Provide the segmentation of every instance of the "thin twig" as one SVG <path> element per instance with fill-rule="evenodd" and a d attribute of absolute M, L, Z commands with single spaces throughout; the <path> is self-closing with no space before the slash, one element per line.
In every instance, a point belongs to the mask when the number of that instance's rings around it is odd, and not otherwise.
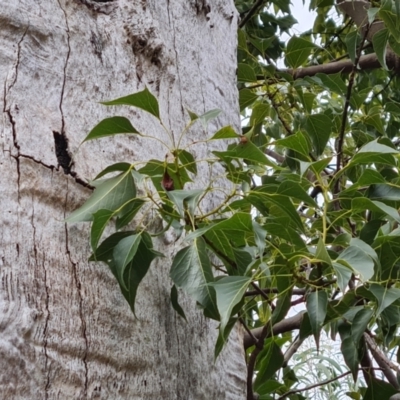
<path fill-rule="evenodd" d="M 357 66 L 361 57 L 362 50 L 369 30 L 369 26 L 365 31 L 360 45 L 358 50 L 352 70 L 349 77 L 349 81 L 347 86 L 347 90 L 343 112 L 341 126 L 337 142 L 337 148 L 336 150 L 337 154 L 336 173 L 338 173 L 342 167 L 343 157 L 343 147 L 345 134 L 347 123 L 347 119 L 353 85 L 354 85 L 355 77 L 357 70 Z M 334 187 L 333 194 L 336 195 L 340 190 L 340 179 L 337 179 Z"/>
<path fill-rule="evenodd" d="M 352 371 L 348 371 L 334 378 L 321 382 L 312 385 L 299 389 L 294 389 L 287 392 L 278 398 L 278 400 L 282 400 L 289 396 L 290 395 L 305 391 L 310 390 L 317 387 L 326 385 L 337 380 L 342 378 L 350 374 L 351 372 Z"/>
<path fill-rule="evenodd" d="M 273 294 L 279 293 L 279 292 L 278 288 L 264 288 L 262 289 L 257 286 L 258 290 L 248 291 L 245 294 L 245 296 L 255 296 L 259 294 L 260 294 L 260 289 L 263 293 L 268 294 L 275 293 Z M 306 289 L 299 289 L 294 288 L 292 292 L 292 295 L 299 295 L 301 296 L 305 294 L 306 293 Z"/>

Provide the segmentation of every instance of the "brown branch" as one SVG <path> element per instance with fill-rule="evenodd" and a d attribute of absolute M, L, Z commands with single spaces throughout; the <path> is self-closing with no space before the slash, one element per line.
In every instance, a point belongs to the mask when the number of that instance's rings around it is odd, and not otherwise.
<path fill-rule="evenodd" d="M 256 343 L 255 342 L 255 347 L 251 354 L 247 367 L 247 400 L 256 400 L 253 390 L 253 378 L 256 361 L 259 354 L 264 348 L 264 340 L 270 335 L 271 329 L 270 323 L 267 323 L 261 330 L 260 334 Z"/>
<path fill-rule="evenodd" d="M 350 374 L 351 372 L 352 371 L 348 371 L 334 378 L 321 382 L 302 388 L 298 389 L 294 389 L 287 392 L 278 398 L 278 400 L 282 400 L 293 394 L 306 391 L 318 387 L 323 386 L 342 378 Z"/>
<path fill-rule="evenodd" d="M 327 74 L 327 75 L 341 72 L 344 73 L 350 73 L 353 68 L 353 64 L 351 60 L 347 60 L 343 61 L 340 61 L 294 69 L 282 69 L 276 72 L 277 74 L 284 73 L 292 75 L 294 79 L 296 79 L 314 76 L 319 73 Z M 372 69 L 377 69 L 382 67 L 375 53 L 361 56 L 357 67 L 362 71 Z M 386 57 L 386 63 L 389 69 L 397 71 L 399 64 L 397 56 L 392 52 L 388 50 Z M 263 80 L 266 78 L 262 75 L 258 75 L 257 80 Z"/>
<path fill-rule="evenodd" d="M 393 387 L 398 390 L 400 389 L 400 385 L 397 380 L 396 376 L 393 371 L 394 369 L 398 373 L 400 372 L 400 368 L 390 360 L 387 357 L 378 347 L 378 346 L 370 334 L 364 333 L 363 337 L 374 359 L 381 369 L 386 378 Z"/>
<path fill-rule="evenodd" d="M 366 347 L 362 358 L 360 361 L 360 365 L 361 365 L 364 378 L 367 385 L 368 387 L 371 380 L 371 378 L 375 378 L 375 374 L 371 358 L 370 357 L 367 349 Z"/>
<path fill-rule="evenodd" d="M 256 14 L 258 10 L 263 4 L 263 2 L 266 0 L 257 0 L 252 7 L 243 18 L 240 22 L 239 24 L 239 28 L 241 28 Z"/>
<path fill-rule="evenodd" d="M 304 315 L 305 311 L 302 311 L 294 316 L 285 319 L 275 324 L 270 332 L 266 332 L 269 334 L 263 340 L 268 337 L 273 336 L 280 334 L 297 329 L 299 329 Z M 245 334 L 243 340 L 244 348 L 246 349 L 256 344 L 250 335 Z M 253 336 L 259 341 L 263 334 L 264 327 L 256 328 L 251 330 Z M 268 327 L 270 326 L 268 323 Z"/>
<path fill-rule="evenodd" d="M 298 336 L 295 341 L 291 344 L 286 352 L 285 351 L 284 357 L 284 361 L 282 365 L 282 367 L 286 367 L 288 363 L 291 358 L 297 351 L 303 342 L 304 342 L 305 338 L 300 338 L 300 336 Z"/>
<path fill-rule="evenodd" d="M 248 291 L 245 294 L 245 296 L 255 296 L 259 294 L 261 293 L 258 291 L 262 291 L 264 294 L 279 293 L 279 292 L 278 288 L 263 288 L 265 289 L 258 288 L 258 290 Z M 292 295 L 303 295 L 306 293 L 306 289 L 298 289 L 294 288 L 292 292 Z"/>
<path fill-rule="evenodd" d="M 367 28 L 364 33 L 362 40 L 356 55 L 354 64 L 352 70 L 350 74 L 345 101 L 342 117 L 341 128 L 338 136 L 337 149 L 337 157 L 336 174 L 340 171 L 342 165 L 343 153 L 343 148 L 345 133 L 347 122 L 347 117 L 350 104 L 351 95 L 357 70 L 357 66 L 361 57 L 362 49 L 368 33 L 369 29 Z M 334 194 L 337 194 L 340 190 L 340 183 L 339 178 L 336 182 L 335 187 Z"/>

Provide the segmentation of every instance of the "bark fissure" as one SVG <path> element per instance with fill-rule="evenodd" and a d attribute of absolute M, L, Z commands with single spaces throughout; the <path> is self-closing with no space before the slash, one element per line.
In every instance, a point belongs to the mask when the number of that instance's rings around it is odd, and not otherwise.
<path fill-rule="evenodd" d="M 45 371 L 46 375 L 45 392 L 45 400 L 49 399 L 48 398 L 48 393 L 50 386 L 50 362 L 47 349 L 48 347 L 48 327 L 50 318 L 49 303 L 49 291 L 47 281 L 47 271 L 45 265 L 45 257 L 42 261 L 42 266 L 44 278 L 44 287 L 46 299 L 45 300 L 45 306 L 46 314 L 43 332 L 43 350 L 45 358 Z M 35 264 L 37 268 L 40 264 L 38 257 L 38 252 L 36 242 L 36 227 L 34 222 L 35 210 L 33 203 L 32 205 L 32 209 L 31 224 L 33 232 L 33 249 L 35 260 Z"/>
<path fill-rule="evenodd" d="M 179 66 L 179 59 L 176 40 L 176 31 L 175 26 L 173 20 L 173 16 L 171 16 L 170 2 L 168 0 L 167 4 L 168 10 L 168 12 L 167 10 L 169 22 L 172 28 L 173 38 L 172 42 L 173 44 L 173 48 L 175 55 L 176 74 L 179 85 L 178 84 L 179 91 L 180 101 L 182 113 L 184 115 L 185 110 L 184 109 L 183 103 L 182 88 L 181 80 Z M 172 113 L 170 111 L 168 114 L 170 119 Z M 171 127 L 171 121 L 169 121 Z"/>
<path fill-rule="evenodd" d="M 82 361 L 84 365 L 85 372 L 84 389 L 84 398 L 87 398 L 88 388 L 88 364 L 87 360 L 88 354 L 88 348 L 89 346 L 87 334 L 86 323 L 84 316 L 83 309 L 83 302 L 82 287 L 81 282 L 78 275 L 77 263 L 72 260 L 71 254 L 68 243 L 69 243 L 68 228 L 66 223 L 65 225 L 66 252 L 69 261 L 72 267 L 72 272 L 75 285 L 77 289 L 78 299 L 79 313 L 79 317 L 81 321 L 81 328 L 85 346 Z"/>
<path fill-rule="evenodd" d="M 17 133 L 16 128 L 16 124 L 11 112 L 11 108 L 12 107 L 8 106 L 7 98 L 11 90 L 16 83 L 18 78 L 18 73 L 20 62 L 22 42 L 24 39 L 29 28 L 27 27 L 21 37 L 17 44 L 17 54 L 14 71 L 14 77 L 12 81 L 8 87 L 7 86 L 6 81 L 4 85 L 4 98 L 3 100 L 4 104 L 3 111 L 7 116 L 11 126 L 12 131 L 12 135 L 13 145 L 16 150 L 17 155 L 10 154 L 15 159 L 17 168 L 17 177 L 18 199 L 18 203 L 20 200 L 20 164 L 19 160 L 20 152 L 20 147 L 18 143 Z"/>
<path fill-rule="evenodd" d="M 66 27 L 67 43 L 67 52 L 64 64 L 63 71 L 63 75 L 61 93 L 60 97 L 59 108 L 61 115 L 61 129 L 60 134 L 64 139 L 67 144 L 68 142 L 65 131 L 65 121 L 63 109 L 63 101 L 67 75 L 66 76 L 67 68 L 71 51 L 70 40 L 70 31 L 66 12 L 61 5 L 60 0 L 57 0 L 62 11 L 64 15 Z"/>
<path fill-rule="evenodd" d="M 61 5 L 60 0 L 57 0 L 60 8 L 64 15 L 66 27 L 67 41 L 67 53 L 64 64 L 62 85 L 60 97 L 59 108 L 61 116 L 61 132 L 53 131 L 53 135 L 55 143 L 55 151 L 58 163 L 63 169 L 65 174 L 72 176 L 74 178 L 75 182 L 87 188 L 94 189 L 94 188 L 78 176 L 76 172 L 72 171 L 73 162 L 68 147 L 68 138 L 65 131 L 65 119 L 63 109 L 63 102 L 67 76 L 67 68 L 71 52 L 70 37 L 70 31 L 66 12 Z"/>
<path fill-rule="evenodd" d="M 45 303 L 46 315 L 44 329 L 44 343 L 45 365 L 45 370 L 47 373 L 45 389 L 45 399 L 48 400 L 48 393 L 50 386 L 50 370 L 49 359 L 47 351 L 48 339 L 48 329 L 50 317 L 49 302 L 49 291 L 47 281 L 47 272 L 44 259 L 42 264 L 43 268 L 44 278 L 44 285 L 46 298 Z"/>

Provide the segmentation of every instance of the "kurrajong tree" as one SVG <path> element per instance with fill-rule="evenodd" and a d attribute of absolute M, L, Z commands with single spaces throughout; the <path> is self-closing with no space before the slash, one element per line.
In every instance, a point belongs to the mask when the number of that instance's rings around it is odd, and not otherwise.
<path fill-rule="evenodd" d="M 200 116 L 187 109 L 187 126 L 177 139 L 168 131 L 159 115 L 157 98 L 148 90 L 104 103 L 108 105 L 128 105 L 149 112 L 166 131 L 165 140 L 166 159 L 113 164 L 96 176 L 92 198 L 68 218 L 69 222 L 91 220 L 92 260 L 107 262 L 133 311 L 137 288 L 154 258 L 163 256 L 154 248 L 153 238 L 173 230 L 180 245 L 171 265 L 171 301 L 177 312 L 185 318 L 177 297 L 181 290 L 193 297 L 206 316 L 219 321 L 219 337 L 216 344 L 217 357 L 235 323 L 243 326 L 247 365 L 247 399 L 276 399 L 339 398 L 367 399 L 396 397 L 400 390 L 396 355 L 399 351 L 400 297 L 400 231 L 399 227 L 400 185 L 399 173 L 400 81 L 398 77 L 400 48 L 400 3 L 396 1 L 314 0 L 303 3 L 317 14 L 312 31 L 292 36 L 291 29 L 296 22 L 288 0 L 236 0 L 241 19 L 238 40 L 238 79 L 240 108 L 243 116 L 242 133 L 228 126 L 210 134 L 203 141 L 226 140 L 226 150 L 212 152 L 207 159 L 196 159 L 193 150 L 199 142 L 181 141 L 194 125 L 202 123 L 206 127 L 220 112 L 214 109 Z M 301 365 L 302 344 L 311 336 L 318 351 L 322 337 L 335 341 L 339 356 L 325 359 L 326 371 L 320 370 L 318 383 L 311 384 Z M 116 115 L 102 121 L 88 134 L 85 141 L 122 133 L 146 136 L 134 128 L 135 122 Z M 195 185 L 198 169 L 220 171 L 206 187 Z M 213 210 L 203 210 L 202 201 L 211 193 L 217 193 L 220 202 Z M 105 227 L 113 220 L 116 231 L 101 241 Z M 360 384 L 340 385 L 351 377 Z M 279 37 L 284 31 L 290 37 L 285 44 Z M 162 218 L 162 224 L 154 224 L 154 214 Z M 148 135 L 140 140 L 156 139 Z"/>

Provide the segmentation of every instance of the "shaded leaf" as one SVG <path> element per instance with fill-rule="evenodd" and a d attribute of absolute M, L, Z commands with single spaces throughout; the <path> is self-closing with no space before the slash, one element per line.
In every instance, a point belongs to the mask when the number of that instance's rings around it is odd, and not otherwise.
<path fill-rule="evenodd" d="M 175 285 L 173 285 L 171 289 L 170 297 L 171 299 L 171 303 L 175 311 L 186 321 L 187 321 L 184 311 L 180 305 L 178 301 L 178 291 Z"/>
<path fill-rule="evenodd" d="M 216 292 L 217 303 L 219 314 L 221 319 L 220 330 L 224 332 L 229 320 L 230 320 L 233 309 L 243 298 L 243 296 L 248 287 L 252 278 L 240 276 L 227 276 L 209 284 L 213 286 Z"/>
<path fill-rule="evenodd" d="M 209 258 L 207 254 L 205 242 L 202 238 L 196 238 L 191 245 L 182 249 L 175 255 L 170 272 L 170 276 L 176 286 L 183 289 L 200 304 L 203 308 L 208 309 L 215 319 L 219 319 L 219 316 L 216 301 L 215 289 L 208 284 L 214 281 Z"/>
<path fill-rule="evenodd" d="M 106 226 L 116 211 L 101 209 L 93 214 L 93 220 L 90 237 L 91 245 L 93 251 L 95 251 L 98 243 L 103 232 Z"/>
<path fill-rule="evenodd" d="M 287 45 L 286 56 L 286 61 L 289 66 L 293 68 L 297 68 L 304 64 L 310 55 L 312 50 L 317 47 L 315 44 L 303 38 L 298 38 L 300 37 L 293 36 L 289 41 Z"/>
<path fill-rule="evenodd" d="M 328 296 L 326 292 L 322 290 L 318 290 L 308 294 L 306 301 L 306 306 L 310 322 L 312 328 L 313 334 L 315 338 L 317 349 L 319 348 L 319 342 L 320 332 L 322 328 L 326 316 L 328 301 Z"/>

